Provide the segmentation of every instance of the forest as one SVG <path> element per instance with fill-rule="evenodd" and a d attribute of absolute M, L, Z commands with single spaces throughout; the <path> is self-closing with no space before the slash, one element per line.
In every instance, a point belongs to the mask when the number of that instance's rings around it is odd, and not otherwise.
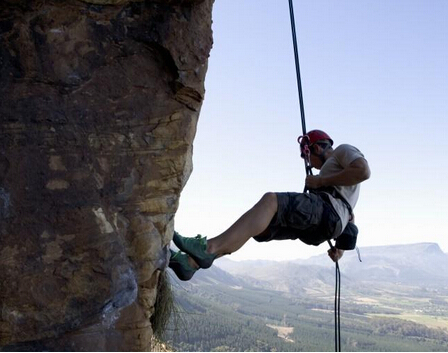
<path fill-rule="evenodd" d="M 165 334 L 165 341 L 176 350 L 187 351 L 326 351 L 334 351 L 334 326 L 332 306 L 313 302 L 313 298 L 305 297 L 299 298 L 290 296 L 285 293 L 246 286 L 234 287 L 223 284 L 200 282 L 190 286 L 177 284 L 174 280 L 172 287 L 175 298 L 175 310 Z M 445 351 L 448 344 L 448 333 L 445 329 L 431 328 L 422 324 L 407 320 L 380 316 L 392 312 L 387 309 L 376 308 L 378 316 L 371 316 L 366 314 L 367 309 L 361 305 L 359 309 L 354 305 L 349 308 L 343 308 L 341 327 L 342 349 L 346 351 Z M 286 337 L 279 337 L 277 330 L 269 326 L 294 328 Z"/>

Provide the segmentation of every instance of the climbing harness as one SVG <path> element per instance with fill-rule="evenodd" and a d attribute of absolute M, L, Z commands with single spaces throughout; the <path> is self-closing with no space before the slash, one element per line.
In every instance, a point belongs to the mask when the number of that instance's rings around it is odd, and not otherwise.
<path fill-rule="evenodd" d="M 291 26 L 296 72 L 298 90 L 301 119 L 303 135 L 298 140 L 301 150 L 301 155 L 305 162 L 306 175 L 312 175 L 310 160 L 310 151 L 309 147 L 310 143 L 310 139 L 307 134 L 303 98 L 298 51 L 294 16 L 293 1 L 289 0 L 289 5 Z M 335 301 L 334 305 L 335 309 L 335 352 L 341 352 L 340 323 L 340 291 L 341 277 L 338 262 L 336 261 L 336 267 L 335 274 L 336 272 L 335 287 Z M 334 247 L 330 240 L 327 241 L 333 251 Z M 307 192 L 307 188 L 305 185 L 304 192 Z"/>

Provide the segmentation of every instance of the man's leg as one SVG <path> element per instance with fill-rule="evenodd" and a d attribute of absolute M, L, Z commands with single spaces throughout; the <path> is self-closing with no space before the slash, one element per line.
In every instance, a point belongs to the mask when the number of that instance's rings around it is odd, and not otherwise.
<path fill-rule="evenodd" d="M 207 252 L 220 256 L 232 253 L 241 248 L 250 238 L 258 235 L 265 231 L 277 211 L 278 206 L 277 201 L 277 195 L 274 193 L 266 193 L 255 206 L 248 211 L 242 216 L 227 230 L 218 236 L 207 241 Z"/>

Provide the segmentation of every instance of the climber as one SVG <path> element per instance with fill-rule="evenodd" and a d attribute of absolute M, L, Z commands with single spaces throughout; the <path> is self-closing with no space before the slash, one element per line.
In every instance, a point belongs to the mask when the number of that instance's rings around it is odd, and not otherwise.
<path fill-rule="evenodd" d="M 268 192 L 248 211 L 243 215 L 229 228 L 221 234 L 208 240 L 204 237 L 186 238 L 174 232 L 173 241 L 180 250 L 176 252 L 172 251 L 169 265 L 181 280 L 189 280 L 199 268 L 205 269 L 210 267 L 215 259 L 239 250 L 251 237 L 260 242 L 275 240 L 298 239 L 309 245 L 318 245 L 330 239 L 336 239 L 336 245 L 327 253 L 335 263 L 341 258 L 345 250 L 355 249 L 357 229 L 353 222 L 353 210 L 359 197 L 360 183 L 370 178 L 370 168 L 363 154 L 355 147 L 344 143 L 333 150 L 333 141 L 328 134 L 320 130 L 312 130 L 299 139 L 302 152 L 301 157 L 307 159 L 311 167 L 320 170 L 319 175 L 308 175 L 305 180 L 306 188 L 311 192 L 307 193 L 286 192 L 282 193 Z"/>

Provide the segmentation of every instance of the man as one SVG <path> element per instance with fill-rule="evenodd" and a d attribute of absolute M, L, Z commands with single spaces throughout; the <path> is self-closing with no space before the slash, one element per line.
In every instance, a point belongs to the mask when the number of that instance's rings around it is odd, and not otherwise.
<path fill-rule="evenodd" d="M 333 141 L 328 134 L 320 130 L 313 130 L 300 138 L 302 154 L 312 168 L 320 170 L 319 175 L 308 175 L 304 181 L 309 193 L 266 193 L 257 204 L 237 220 L 231 227 L 221 234 L 209 240 L 200 236 L 193 238 L 182 237 L 175 231 L 173 239 L 180 252 L 171 251 L 170 266 L 181 280 L 189 280 L 199 268 L 209 268 L 215 259 L 239 250 L 251 237 L 260 242 L 275 240 L 298 239 L 309 245 L 318 245 L 330 239 L 336 239 L 336 246 L 327 252 L 331 259 L 336 262 L 342 257 L 344 251 L 353 249 L 356 243 L 357 227 L 348 221 L 353 221 L 353 210 L 359 197 L 360 183 L 370 178 L 370 170 L 364 155 L 355 147 L 344 143 L 333 150 Z"/>

